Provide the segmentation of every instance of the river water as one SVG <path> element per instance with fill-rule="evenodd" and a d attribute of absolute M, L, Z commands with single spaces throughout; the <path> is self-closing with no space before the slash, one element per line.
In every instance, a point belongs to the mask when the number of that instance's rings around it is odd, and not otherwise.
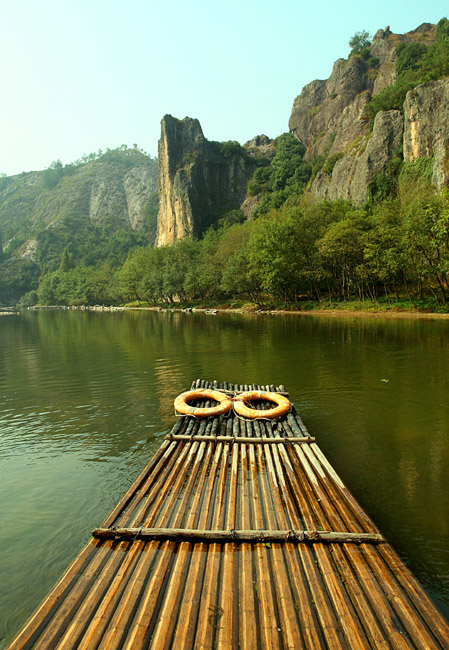
<path fill-rule="evenodd" d="M 0 317 L 0 648 L 5 646 L 69 564 L 151 457 L 174 422 L 173 399 L 197 378 L 241 383 L 284 384 L 308 428 L 349 488 L 426 588 L 443 613 L 449 618 L 449 321 L 392 320 L 368 318 L 222 314 L 214 315 L 162 312 L 118 312 L 43 311 Z"/>

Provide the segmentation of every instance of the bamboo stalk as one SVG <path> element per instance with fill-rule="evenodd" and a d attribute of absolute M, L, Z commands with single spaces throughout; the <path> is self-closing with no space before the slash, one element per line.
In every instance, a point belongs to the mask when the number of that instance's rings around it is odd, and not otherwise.
<path fill-rule="evenodd" d="M 159 639 L 166 640 L 170 632 L 170 622 L 165 615 L 160 616 L 157 630 L 155 626 L 154 612 L 160 602 L 164 603 L 170 597 L 177 594 L 177 586 L 182 580 L 186 570 L 185 555 L 181 557 L 176 565 L 170 568 L 170 563 L 172 559 L 176 546 L 171 542 L 164 546 L 163 554 L 158 557 L 159 561 L 153 570 L 152 591 L 146 590 L 136 614 L 131 630 L 126 639 L 124 647 L 130 650 L 139 647 L 145 640 L 151 629 Z M 181 522 L 184 512 L 184 500 L 176 500 L 169 508 L 169 512 Z M 166 491 L 162 490 L 157 499 L 157 505 L 164 503 L 166 496 Z M 186 463 L 188 469 L 192 458 L 192 454 L 194 450 L 190 448 Z M 153 519 L 157 516 L 158 508 L 148 519 Z M 163 586 L 166 575 L 168 577 L 168 581 L 163 592 Z M 174 466 L 173 472 L 176 476 L 179 465 Z M 156 541 L 149 544 L 155 545 Z"/>
<path fill-rule="evenodd" d="M 295 608 L 297 612 L 299 623 L 305 646 L 314 650 L 322 649 L 326 647 L 319 625 L 315 611 L 313 599 L 308 587 L 303 568 L 294 545 L 287 542 L 284 546 L 284 551 L 287 574 L 290 578 L 290 584 L 295 602 Z M 293 485 L 289 482 L 289 488 L 291 492 L 288 499 L 283 499 L 286 503 L 286 515 L 288 515 L 290 525 L 298 528 L 301 522 L 296 504 Z M 288 472 L 292 473 L 293 469 L 289 462 L 284 445 L 271 449 L 275 459 L 275 465 L 279 474 L 280 461 L 287 460 L 286 477 L 288 483 Z M 272 429 L 271 423 L 265 423 L 268 430 Z M 339 644 L 333 643 L 332 647 L 338 648 Z"/>
<path fill-rule="evenodd" d="M 121 642 L 125 635 L 129 622 L 133 618 L 133 614 L 141 596 L 145 597 L 146 578 L 150 573 L 150 569 L 155 559 L 156 555 L 164 552 L 159 550 L 159 544 L 155 542 L 148 544 L 141 542 L 135 542 L 132 547 L 139 550 L 140 554 L 134 570 L 128 581 L 117 605 L 114 609 L 111 617 L 109 608 L 104 611 L 101 605 L 79 646 L 79 650 L 89 650 L 89 648 L 98 647 L 103 649 L 114 650 Z M 165 550 L 165 557 L 169 560 L 169 553 Z M 159 558 L 159 566 L 164 565 Z M 156 587 L 153 591 L 153 597 L 157 590 Z"/>
<path fill-rule="evenodd" d="M 186 634 L 190 621 L 190 617 L 195 618 L 195 601 L 191 597 L 193 591 L 197 593 L 201 586 L 204 554 L 200 545 L 196 548 L 191 546 L 190 542 L 180 542 L 165 596 L 152 637 L 151 646 L 158 649 L 177 647 L 182 647 L 186 641 Z M 186 526 L 191 526 L 195 521 L 203 487 L 207 476 L 207 472 L 212 453 L 212 447 L 207 445 L 203 442 L 199 444 L 196 455 L 193 461 L 191 472 L 184 487 L 182 503 L 178 510 L 177 520 L 179 525 L 184 517 Z M 200 424 L 200 432 L 211 428 L 212 423 L 204 421 Z"/>
<path fill-rule="evenodd" d="M 125 509 L 133 498 L 141 489 L 150 474 L 159 463 L 166 451 L 168 446 L 164 440 L 162 444 L 150 461 L 119 502 L 114 508 L 103 523 L 104 528 L 112 525 L 120 512 Z M 172 432 L 176 435 L 182 429 L 185 424 L 184 419 L 181 419 L 176 422 Z"/>
<path fill-rule="evenodd" d="M 390 602 L 397 616 L 400 620 L 416 648 L 420 650 L 441 650 L 441 646 L 433 637 L 426 626 L 422 624 L 419 616 L 404 592 L 398 588 L 394 574 L 390 572 L 378 554 L 374 555 L 369 547 L 363 549 L 364 554 L 383 591 L 388 594 Z"/>
<path fill-rule="evenodd" d="M 223 548 L 221 590 L 220 589 L 219 606 L 222 615 L 217 623 L 216 644 L 217 650 L 226 650 L 232 647 L 234 634 L 234 628 L 238 630 L 237 626 L 234 608 L 234 553 L 233 544 L 225 544 Z M 233 445 L 230 452 L 231 456 L 229 487 L 227 497 L 227 511 L 225 515 L 225 525 L 232 529 L 235 518 L 237 489 L 239 448 Z"/>
<path fill-rule="evenodd" d="M 195 441 L 207 442 L 211 441 L 216 443 L 225 442 L 251 444 L 280 444 L 307 443 L 311 443 L 315 441 L 315 437 L 275 437 L 271 438 L 267 437 L 253 438 L 226 436 L 184 435 L 175 435 L 169 434 L 166 438 L 166 440 L 175 441 L 180 441 L 197 442 Z"/>
<path fill-rule="evenodd" d="M 283 647 L 279 632 L 281 627 L 274 596 L 270 563 L 270 558 L 267 552 L 267 547 L 262 544 L 256 544 L 254 554 L 259 617 L 261 647 L 267 649 Z M 261 457 L 263 448 L 250 446 L 249 451 L 251 461 L 259 476 L 258 487 L 259 498 L 254 501 L 254 526 L 259 527 L 267 527 L 267 520 L 263 492 L 264 469 L 261 464 Z M 254 421 L 253 425 L 255 432 L 260 433 L 261 429 Z M 241 426 L 251 428 L 249 423 L 241 422 Z"/>
<path fill-rule="evenodd" d="M 377 621 L 382 618 L 377 612 L 385 610 L 385 606 L 379 598 L 370 601 L 376 614 L 370 614 L 371 610 L 368 602 L 359 598 L 352 598 L 353 605 L 359 612 L 363 610 L 364 616 L 359 620 L 363 620 L 367 629 L 368 636 L 377 639 L 381 645 L 379 639 L 385 638 L 385 634 L 379 627 Z M 333 504 L 338 504 L 339 510 L 345 520 L 350 519 L 350 515 L 346 516 L 342 512 L 346 507 L 342 503 L 337 491 L 336 493 L 333 482 L 326 484 L 328 491 L 332 494 L 333 498 L 332 504 L 328 500 L 324 500 L 323 507 L 331 523 L 339 520 L 335 515 L 335 507 Z M 354 557 L 357 552 L 352 545 L 344 546 L 352 560 L 352 564 L 356 569 L 360 567 L 360 557 Z M 357 634 L 353 639 L 352 643 L 358 643 L 357 638 L 359 634 L 359 630 L 354 630 L 353 626 L 346 626 L 346 634 Z M 335 603 L 341 596 L 341 592 L 338 587 L 339 579 L 334 582 L 334 587 L 336 590 L 334 597 Z M 323 556 L 320 561 L 328 564 L 326 556 Z M 323 472 L 319 472 L 319 476 L 322 481 L 323 478 Z M 357 513 L 353 513 L 353 519 L 357 520 Z M 313 462 L 313 467 L 318 470 L 316 462 Z M 308 458 L 312 455 L 307 452 L 305 452 Z M 389 635 L 387 631 L 387 636 L 391 638 L 391 628 Z M 347 625 L 347 620 L 343 619 L 343 623 Z M 339 553 L 337 547 L 334 552 Z M 310 447 L 317 448 L 316 444 Z M 324 473 L 325 483 L 327 478 Z M 391 613 L 388 620 L 391 621 Z M 340 573 L 341 569 L 342 564 L 340 564 Z M 319 548 L 317 548 L 317 553 L 319 552 Z M 402 647 L 400 643 L 398 647 Z"/>
<path fill-rule="evenodd" d="M 147 466 L 98 530 L 113 539 L 91 541 L 8 649 L 109 650 L 178 649 L 182 650 L 302 648 L 313 650 L 360 648 L 438 650 L 449 645 L 449 628 L 421 588 L 344 485 L 294 410 L 285 419 L 270 421 L 242 421 L 235 417 L 200 420 L 181 417 Z M 259 390 L 285 392 L 284 386 L 236 386 L 195 380 L 191 388 L 214 388 L 228 391 Z"/>
<path fill-rule="evenodd" d="M 102 547 L 99 552 L 93 556 L 92 561 L 84 571 L 58 609 L 57 624 L 46 628 L 43 634 L 33 646 L 37 650 L 47 648 L 52 644 L 59 640 L 83 601 L 85 592 L 92 588 L 95 590 L 98 585 L 98 577 L 102 575 L 106 575 L 117 566 L 118 566 L 123 558 L 120 554 L 118 556 L 114 551 L 115 546 L 113 542 L 108 541 L 103 549 Z"/>
<path fill-rule="evenodd" d="M 424 616 L 427 624 L 437 638 L 446 638 L 449 647 L 449 626 L 447 622 L 436 608 L 415 577 L 407 567 L 401 561 L 392 547 L 387 543 L 384 549 L 380 549 L 380 554 L 387 565 L 398 581 L 405 590 L 420 614 Z"/>
<path fill-rule="evenodd" d="M 343 642 L 340 629 L 348 640 L 350 647 L 365 648 L 369 647 L 361 626 L 353 615 L 352 606 L 344 590 L 342 590 L 326 551 L 321 543 L 314 547 L 314 554 L 323 580 L 326 587 L 325 592 L 329 593 L 329 598 L 323 598 L 324 594 L 321 588 L 318 596 L 321 604 L 319 611 L 324 630 L 331 629 L 331 635 L 328 641 L 331 645 L 336 644 L 339 648 Z M 305 472 L 298 475 L 303 476 L 302 483 L 308 485 L 303 481 L 306 477 L 309 482 L 308 490 L 311 500 L 312 510 L 320 526 L 324 525 L 326 521 L 322 508 L 316 509 L 312 495 L 320 488 L 317 479 L 304 455 L 296 453 Z M 311 558 L 303 555 L 304 566 L 310 573 L 311 567 Z M 330 512 L 331 516 L 330 521 L 334 523 L 340 519 Z M 322 498 L 326 499 L 325 495 L 319 492 L 318 503 Z M 316 585 L 316 577 L 314 576 L 312 588 Z M 269 450 L 276 453 L 276 447 Z M 337 625 L 334 616 L 337 616 L 338 624 Z M 333 622 L 329 629 L 329 622 Z M 315 597 L 317 591 L 315 587 Z"/>
<path fill-rule="evenodd" d="M 270 549 L 265 546 L 261 551 L 266 555 L 270 566 L 275 597 L 275 606 L 279 623 L 278 628 L 283 632 L 282 637 L 288 648 L 305 648 L 296 613 L 301 604 L 294 599 L 289 580 L 285 562 L 285 556 L 294 550 L 290 547 L 286 548 L 278 542 L 275 542 Z M 270 447 L 256 448 L 256 453 L 260 460 L 264 454 L 268 471 L 261 474 L 261 493 L 266 506 L 265 510 L 266 524 L 271 530 L 283 526 L 288 526 L 290 523 L 282 503 L 281 488 L 282 479 L 277 475 L 274 457 L 278 449 Z M 268 422 L 264 425 L 270 435 L 272 432 L 272 426 Z M 265 427 L 259 425 L 259 432 Z"/>
<path fill-rule="evenodd" d="M 63 575 L 52 591 L 28 620 L 25 625 L 14 638 L 9 647 L 10 650 L 17 650 L 24 647 L 29 646 L 31 637 L 39 638 L 39 629 L 43 632 L 44 627 L 41 623 L 51 616 L 56 614 L 59 605 L 63 602 L 62 598 L 64 593 L 72 587 L 73 589 L 77 575 L 84 575 L 87 570 L 95 571 L 99 564 L 110 551 L 113 543 L 109 542 L 106 546 L 98 540 L 91 540 L 83 549 Z"/>
<path fill-rule="evenodd" d="M 199 611 L 195 643 L 196 650 L 209 650 L 216 647 L 217 628 L 223 613 L 220 603 L 222 583 L 222 577 L 225 572 L 222 568 L 224 555 L 221 546 L 217 543 L 212 543 L 208 548 L 206 569 L 201 600 L 202 605 Z M 212 492 L 214 507 L 208 514 L 206 521 L 213 529 L 217 529 L 224 521 L 223 516 L 228 472 L 228 460 L 230 449 L 230 444 L 224 444 L 221 451 L 221 445 L 217 446 L 214 460 L 216 467 L 217 484 L 216 491 Z M 232 420 L 228 419 L 225 426 L 232 431 Z M 217 455 L 222 451 L 221 458 Z"/>
<path fill-rule="evenodd" d="M 182 650 L 192 648 L 195 634 L 195 627 L 192 622 L 197 620 L 201 593 L 203 585 L 205 567 L 208 548 L 204 543 L 194 544 L 192 551 L 192 556 L 184 587 L 184 594 L 180 603 L 179 614 L 175 632 L 170 646 Z M 213 450 L 210 445 L 206 447 L 206 459 L 203 465 L 201 474 L 196 485 L 192 504 L 189 510 L 189 515 L 185 522 L 186 527 L 195 524 L 201 527 L 205 526 L 211 504 L 212 486 L 210 479 L 214 477 L 214 472 L 217 467 L 216 463 L 211 465 Z M 212 429 L 214 421 L 206 427 Z M 178 552 L 182 552 L 182 543 Z"/>

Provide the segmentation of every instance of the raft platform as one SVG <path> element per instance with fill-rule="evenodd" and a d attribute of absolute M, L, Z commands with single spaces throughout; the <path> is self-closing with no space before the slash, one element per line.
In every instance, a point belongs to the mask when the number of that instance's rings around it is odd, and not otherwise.
<path fill-rule="evenodd" d="M 11 643 L 8 650 L 30 649 L 49 650 L 176 649 L 318 650 L 400 649 L 439 650 L 449 648 L 449 627 L 428 596 L 339 478 L 294 410 L 276 421 L 243 420 L 233 415 L 200 420 L 181 416 L 145 469 L 100 527 L 32 617 Z M 223 385 L 197 380 L 191 388 L 210 388 L 230 391 L 267 390 L 285 393 L 284 387 Z"/>

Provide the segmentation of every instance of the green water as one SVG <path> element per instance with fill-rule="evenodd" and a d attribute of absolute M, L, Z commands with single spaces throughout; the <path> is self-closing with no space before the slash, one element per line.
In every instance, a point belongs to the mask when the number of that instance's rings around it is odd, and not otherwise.
<path fill-rule="evenodd" d="M 426 321 L 279 316 L 217 315 L 145 312 L 103 313 L 59 312 L 29 312 L 0 319 L 0 649 L 13 636 L 71 561 L 150 458 L 174 422 L 172 400 L 196 378 L 243 383 L 284 384 L 308 428 L 349 487 L 426 588 L 448 619 L 449 613 L 449 321 Z"/>

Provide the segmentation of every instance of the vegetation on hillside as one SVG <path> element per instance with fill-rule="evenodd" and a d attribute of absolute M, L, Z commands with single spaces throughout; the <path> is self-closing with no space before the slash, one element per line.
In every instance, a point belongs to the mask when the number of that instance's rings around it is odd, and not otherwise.
<path fill-rule="evenodd" d="M 343 200 L 321 201 L 306 191 L 319 166 L 329 175 L 342 153 L 308 163 L 304 159 L 305 148 L 292 134 L 283 134 L 273 142 L 274 156 L 265 158 L 261 150 L 253 158 L 255 171 L 248 182 L 248 197 L 255 203 L 250 219 L 245 220 L 242 210 L 231 211 L 205 231 L 200 238 L 180 240 L 170 247 L 152 248 L 156 225 L 157 196 L 151 198 L 145 210 L 145 228 L 139 233 L 124 230 L 118 219 L 105 225 L 85 224 L 82 203 L 78 206 L 79 214 L 68 214 L 36 235 L 38 259 L 14 257 L 14 251 L 27 239 L 29 224 L 25 220 L 12 240 L 6 228 L 0 234 L 8 244 L 4 252 L 0 244 L 0 296 L 4 301 L 10 287 L 22 295 L 21 304 L 62 305 L 140 303 L 173 305 L 224 302 L 239 298 L 262 305 L 273 304 L 291 306 L 357 301 L 363 304 L 419 301 L 422 306 L 449 311 L 449 188 L 439 194 L 432 185 L 433 159 L 421 159 L 414 163 L 405 163 L 399 150 L 370 185 L 370 198 L 360 207 Z M 406 93 L 415 84 L 449 74 L 449 21 L 443 18 L 436 27 L 436 37 L 429 46 L 419 42 L 398 45 L 397 82 L 372 98 L 369 109 L 372 120 L 377 111 L 401 107 Z M 71 180 L 72 171 L 56 161 L 41 178 L 51 189 Z M 209 143 L 217 157 L 251 156 L 238 142 Z M 351 40 L 352 55 L 370 60 L 370 34 L 359 32 Z M 128 164 L 117 152 L 107 152 L 121 164 Z M 210 223 L 217 217 L 208 214 L 203 222 Z M 0 178 L 0 185 L 10 182 Z"/>
<path fill-rule="evenodd" d="M 49 272 L 41 279 L 36 297 L 41 304 L 103 304 L 135 302 L 162 304 L 225 301 L 238 297 L 263 305 L 274 301 L 288 306 L 311 300 L 326 302 L 352 300 L 369 301 L 431 298 L 430 304 L 445 310 L 449 299 L 449 189 L 438 195 L 429 183 L 427 161 L 402 166 L 393 190 L 381 200 L 374 198 L 358 209 L 346 201 L 320 201 L 306 193 L 249 221 L 229 224 L 222 222 L 218 228 L 208 230 L 200 240 L 180 240 L 170 247 L 138 247 L 131 251 L 123 265 L 112 274 L 108 268 L 77 267 Z"/>
<path fill-rule="evenodd" d="M 390 110 L 402 110 L 407 92 L 420 84 L 445 77 L 449 75 L 449 22 L 448 18 L 442 18 L 435 27 L 436 39 L 429 45 L 420 42 L 404 43 L 399 44 L 396 51 L 397 55 L 397 71 L 398 75 L 395 83 L 385 88 L 371 98 L 368 109 L 371 127 L 374 123 L 374 118 L 379 111 Z"/>
<path fill-rule="evenodd" d="M 116 215 L 112 209 L 110 214 L 103 215 L 95 222 L 90 219 L 90 204 L 93 183 L 108 183 L 111 188 L 123 184 L 123 175 L 137 164 L 143 165 L 157 178 L 157 161 L 149 158 L 136 145 L 132 148 L 123 145 L 115 150 L 99 151 L 67 165 L 55 160 L 44 172 L 32 172 L 21 176 L 0 178 L 0 304 L 14 304 L 24 292 L 36 289 L 40 277 L 59 268 L 64 249 L 71 255 L 76 266 L 97 267 L 105 265 L 112 269 L 119 267 L 125 260 L 130 249 L 154 242 L 156 233 L 158 205 L 157 191 L 150 195 L 144 211 L 144 219 L 139 230 L 133 230 L 123 219 L 122 206 L 117 205 Z"/>

